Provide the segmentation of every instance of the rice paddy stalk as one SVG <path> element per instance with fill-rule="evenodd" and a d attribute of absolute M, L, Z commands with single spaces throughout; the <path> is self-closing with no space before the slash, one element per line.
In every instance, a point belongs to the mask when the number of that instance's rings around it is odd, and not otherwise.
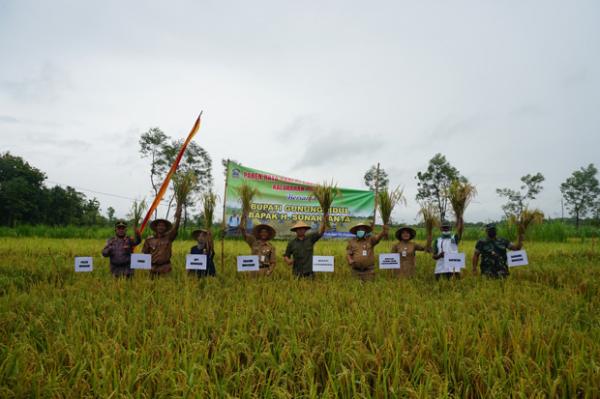
<path fill-rule="evenodd" d="M 400 203 L 406 205 L 406 199 L 404 195 L 403 188 L 398 187 L 393 190 L 384 189 L 378 193 L 378 205 L 382 219 L 384 225 L 389 225 L 391 220 L 391 215 L 396 205 Z"/>

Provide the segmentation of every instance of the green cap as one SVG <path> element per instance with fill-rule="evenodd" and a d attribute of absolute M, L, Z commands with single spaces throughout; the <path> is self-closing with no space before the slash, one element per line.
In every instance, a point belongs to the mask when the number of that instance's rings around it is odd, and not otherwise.
<path fill-rule="evenodd" d="M 444 221 L 442 222 L 440 227 L 443 228 L 451 228 L 452 226 L 450 222 L 448 221 Z"/>
<path fill-rule="evenodd" d="M 120 220 L 115 223 L 115 228 L 122 227 L 127 227 L 127 225 L 125 221 L 121 220 Z"/>

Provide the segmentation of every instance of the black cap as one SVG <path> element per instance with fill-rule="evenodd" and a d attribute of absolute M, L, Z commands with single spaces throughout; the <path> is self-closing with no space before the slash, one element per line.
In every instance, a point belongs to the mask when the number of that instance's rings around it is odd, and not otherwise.
<path fill-rule="evenodd" d="M 487 225 L 486 223 L 485 229 L 488 230 L 496 229 L 496 224 L 494 223 L 488 223 Z"/>

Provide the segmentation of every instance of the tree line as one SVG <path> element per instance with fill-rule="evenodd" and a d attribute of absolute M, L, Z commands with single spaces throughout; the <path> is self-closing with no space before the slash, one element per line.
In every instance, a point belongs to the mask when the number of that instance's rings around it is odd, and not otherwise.
<path fill-rule="evenodd" d="M 91 198 L 71 187 L 45 186 L 46 174 L 19 157 L 6 152 L 0 155 L 0 225 L 13 227 L 19 224 L 75 225 L 86 226 L 111 224 L 115 219 L 115 209 L 109 206 L 105 216 L 100 213 L 100 202 L 95 198 Z M 433 206 L 440 220 L 447 219 L 449 203 L 449 191 L 453 181 L 468 182 L 467 178 L 441 154 L 437 154 L 430 159 L 426 169 L 418 172 L 415 177 L 417 184 L 416 200 L 419 204 Z M 574 223 L 578 228 L 582 220 L 590 217 L 600 224 L 600 187 L 597 176 L 597 169 L 592 163 L 573 172 L 560 186 L 564 204 Z M 214 198 L 213 189 L 212 161 L 208 152 L 196 143 L 191 142 L 176 173 L 193 175 L 195 182 L 184 206 L 184 226 L 189 220 L 200 224 L 203 217 L 202 212 L 194 214 L 195 206 L 208 197 Z M 139 152 L 141 157 L 149 161 L 149 177 L 152 193 L 156 194 L 183 141 L 173 139 L 156 126 L 141 134 L 139 141 Z M 543 189 L 544 176 L 540 173 L 523 175 L 519 188 L 497 188 L 496 193 L 507 201 L 501 206 L 506 219 L 519 214 L 530 206 L 530 202 L 536 198 Z M 389 177 L 383 168 L 373 166 L 364 174 L 364 184 L 372 190 L 385 189 L 389 186 Z M 166 199 L 168 203 L 167 219 L 175 201 L 175 192 L 171 189 Z M 141 212 L 138 206 L 146 201 L 136 201 L 129 217 L 136 220 Z"/>
<path fill-rule="evenodd" d="M 434 208 L 440 220 L 446 220 L 449 206 L 449 194 L 452 183 L 457 181 L 463 183 L 469 182 L 467 178 L 448 162 L 444 155 L 438 153 L 431 158 L 426 169 L 418 172 L 415 178 L 417 182 L 417 193 L 415 199 L 423 207 L 429 205 Z M 596 224 L 600 224 L 600 186 L 597 176 L 598 170 L 592 163 L 573 172 L 560 186 L 563 202 L 578 229 L 584 218 L 591 217 Z M 543 189 L 544 176 L 539 172 L 521 177 L 521 183 L 519 189 L 507 188 L 497 188 L 496 193 L 506 201 L 502 206 L 504 217 L 508 220 L 516 217 L 530 207 L 531 201 L 535 199 Z M 389 178 L 387 173 L 377 165 L 372 165 L 363 176 L 364 183 L 370 190 L 387 189 L 389 185 Z"/>

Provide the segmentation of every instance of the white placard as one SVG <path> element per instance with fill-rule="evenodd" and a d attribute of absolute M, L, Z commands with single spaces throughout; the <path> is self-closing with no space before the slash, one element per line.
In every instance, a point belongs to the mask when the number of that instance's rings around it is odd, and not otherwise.
<path fill-rule="evenodd" d="M 313 256 L 313 272 L 334 272 L 334 256 Z"/>
<path fill-rule="evenodd" d="M 400 253 L 383 253 L 379 255 L 379 269 L 401 269 L 400 260 Z"/>
<path fill-rule="evenodd" d="M 446 272 L 460 272 L 461 269 L 465 268 L 465 253 L 445 253 L 444 258 L 444 265 Z"/>
<path fill-rule="evenodd" d="M 151 270 L 151 255 L 149 254 L 132 254 L 131 257 L 131 269 L 150 270 Z"/>
<path fill-rule="evenodd" d="M 258 255 L 251 255 L 247 256 L 237 256 L 237 272 L 255 271 L 259 271 L 259 259 Z"/>
<path fill-rule="evenodd" d="M 517 251 L 511 251 L 507 252 L 507 262 L 509 267 L 523 266 L 528 265 L 528 258 L 527 254 L 525 250 L 521 250 Z"/>
<path fill-rule="evenodd" d="M 91 257 L 75 257 L 75 272 L 92 272 L 93 270 L 93 258 Z"/>
<path fill-rule="evenodd" d="M 188 254 L 186 257 L 186 269 L 189 270 L 206 270 L 207 268 L 207 255 L 203 254 Z"/>

